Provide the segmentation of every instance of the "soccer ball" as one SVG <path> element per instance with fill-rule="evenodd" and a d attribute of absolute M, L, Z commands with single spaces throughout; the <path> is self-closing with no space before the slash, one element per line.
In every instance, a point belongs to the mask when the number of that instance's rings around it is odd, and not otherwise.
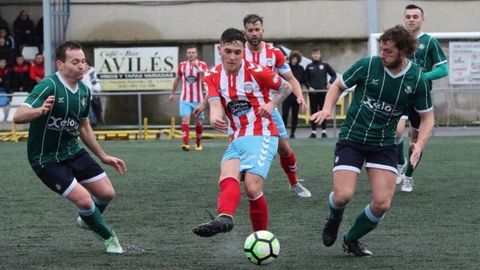
<path fill-rule="evenodd" d="M 260 230 L 262 231 L 257 231 L 249 235 L 245 241 L 244 246 L 244 252 L 249 261 L 253 263 L 258 265 L 262 265 L 271 263 L 274 259 L 278 257 L 280 250 L 280 245 L 278 240 L 274 234 L 270 232 L 265 230 Z"/>

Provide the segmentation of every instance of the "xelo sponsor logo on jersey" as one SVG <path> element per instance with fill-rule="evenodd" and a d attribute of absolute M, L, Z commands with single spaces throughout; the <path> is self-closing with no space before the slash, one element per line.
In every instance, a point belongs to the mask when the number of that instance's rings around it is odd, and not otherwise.
<path fill-rule="evenodd" d="M 391 112 L 392 112 L 394 106 L 385 102 L 384 101 L 380 102 L 378 100 L 367 97 L 367 100 L 363 101 L 363 104 L 367 105 L 369 109 L 374 109 L 390 113 Z"/>
<path fill-rule="evenodd" d="M 49 119 L 48 124 L 48 128 L 51 129 L 58 130 L 67 129 L 78 128 L 78 123 L 75 119 L 71 118 L 64 119 L 62 118 L 57 118 L 53 116 L 52 115 Z"/>

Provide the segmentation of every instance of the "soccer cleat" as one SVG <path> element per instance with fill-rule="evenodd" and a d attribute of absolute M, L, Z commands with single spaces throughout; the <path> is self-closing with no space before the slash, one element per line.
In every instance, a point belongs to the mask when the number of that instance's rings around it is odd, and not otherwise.
<path fill-rule="evenodd" d="M 401 189 L 401 191 L 405 192 L 409 192 L 413 191 L 414 181 L 413 177 L 409 177 L 404 175 L 402 175 L 403 181 L 402 179 L 403 183 Z"/>
<path fill-rule="evenodd" d="M 225 233 L 230 231 L 233 229 L 234 223 L 233 218 L 229 216 L 224 215 L 220 215 L 207 222 L 197 225 L 192 231 L 199 236 L 204 237 L 210 237 L 215 235 L 219 233 Z"/>
<path fill-rule="evenodd" d="M 328 137 L 326 133 L 327 132 L 322 132 L 321 134 L 321 138 L 327 138 Z"/>
<path fill-rule="evenodd" d="M 290 185 L 291 190 L 299 197 L 308 198 L 306 197 L 311 197 L 311 192 L 302 185 L 299 183 L 295 184 L 297 185 L 291 186 Z"/>
<path fill-rule="evenodd" d="M 357 240 L 353 241 L 346 241 L 345 236 L 342 245 L 345 252 L 354 254 L 355 256 L 362 257 L 369 257 L 373 255 L 373 253 L 366 248 L 366 246 L 361 243 Z"/>
<path fill-rule="evenodd" d="M 106 252 L 109 253 L 120 254 L 124 252 L 122 247 L 121 246 L 115 233 L 112 230 L 112 236 L 104 241 L 105 249 L 106 247 Z"/>
<path fill-rule="evenodd" d="M 342 218 L 335 218 L 331 216 L 330 216 L 326 218 L 324 227 L 322 233 L 322 240 L 324 245 L 328 247 L 333 245 L 336 241 L 340 224 L 341 224 Z"/>
<path fill-rule="evenodd" d="M 182 150 L 185 151 L 190 151 L 190 145 L 182 145 Z"/>
<path fill-rule="evenodd" d="M 310 138 L 317 138 L 317 137 L 316 133 L 314 133 L 312 132 L 309 137 Z"/>
<path fill-rule="evenodd" d="M 90 227 L 84 222 L 80 216 L 78 216 L 76 220 L 77 225 L 81 228 L 86 230 L 90 230 Z"/>
<path fill-rule="evenodd" d="M 202 145 L 200 143 L 199 145 L 195 145 L 195 150 L 198 151 L 202 151 L 203 149 Z"/>
<path fill-rule="evenodd" d="M 290 135 L 290 139 L 295 139 L 296 138 L 294 133 L 291 133 Z"/>

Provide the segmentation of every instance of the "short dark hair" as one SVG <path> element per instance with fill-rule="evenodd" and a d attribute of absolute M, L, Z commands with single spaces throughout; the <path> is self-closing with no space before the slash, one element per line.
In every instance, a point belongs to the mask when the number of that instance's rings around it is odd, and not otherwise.
<path fill-rule="evenodd" d="M 312 48 L 312 53 L 315 52 L 319 52 L 320 54 L 320 49 L 316 48 L 314 48 L 313 50 Z"/>
<path fill-rule="evenodd" d="M 260 22 L 263 26 L 263 18 L 260 16 L 256 14 L 248 14 L 244 17 L 243 22 L 243 24 L 245 27 L 247 23 L 251 23 L 253 24 L 257 22 Z"/>
<path fill-rule="evenodd" d="M 402 51 L 407 55 L 411 54 L 415 51 L 417 43 L 416 39 L 401 25 L 397 25 L 387 30 L 380 36 L 379 41 L 384 43 L 388 41 L 395 43 L 395 47 Z"/>
<path fill-rule="evenodd" d="M 66 60 L 66 51 L 69 50 L 81 50 L 83 49 L 80 43 L 72 41 L 67 41 L 63 43 L 56 48 L 56 60 L 58 60 L 62 62 L 65 62 Z"/>
<path fill-rule="evenodd" d="M 190 44 L 186 46 L 186 50 L 187 49 L 195 48 L 198 52 L 198 47 L 194 44 Z"/>
<path fill-rule="evenodd" d="M 231 43 L 235 41 L 240 41 L 243 45 L 246 41 L 243 31 L 242 33 L 242 31 L 235 28 L 227 28 L 222 34 L 220 39 L 221 43 Z"/>
<path fill-rule="evenodd" d="M 410 4 L 406 6 L 405 9 L 406 10 L 414 9 L 418 9 L 421 11 L 422 17 L 424 14 L 424 12 L 422 8 L 421 7 L 414 4 Z"/>

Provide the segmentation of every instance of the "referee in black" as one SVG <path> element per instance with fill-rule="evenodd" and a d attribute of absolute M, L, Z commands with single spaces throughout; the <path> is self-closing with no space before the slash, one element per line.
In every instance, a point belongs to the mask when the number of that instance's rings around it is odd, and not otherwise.
<path fill-rule="evenodd" d="M 330 84 L 332 84 L 336 79 L 337 75 L 333 68 L 326 62 L 321 59 L 321 53 L 319 49 L 313 49 L 311 53 L 312 62 L 306 66 L 305 71 L 305 83 L 309 90 L 310 109 L 311 115 L 318 111 L 322 109 L 325 100 L 326 92 Z M 317 138 L 316 131 L 317 124 L 311 121 L 311 133 L 310 138 Z M 326 121 L 323 121 L 321 125 L 322 130 L 321 135 L 322 139 L 327 137 L 326 130 Z M 330 75 L 330 80 L 327 80 L 327 75 Z M 324 90 L 321 92 L 317 91 L 319 90 Z"/>

